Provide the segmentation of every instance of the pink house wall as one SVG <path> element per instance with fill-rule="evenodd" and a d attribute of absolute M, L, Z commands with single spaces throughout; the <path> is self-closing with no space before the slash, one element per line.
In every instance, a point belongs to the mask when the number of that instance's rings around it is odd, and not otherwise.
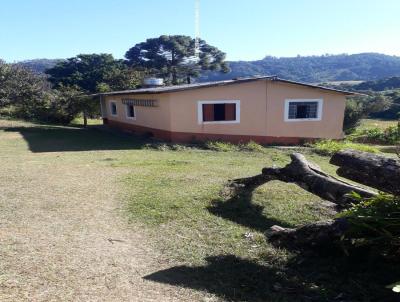
<path fill-rule="evenodd" d="M 116 126 L 130 130 L 135 130 L 139 132 L 152 131 L 157 136 L 164 139 L 178 141 L 183 141 L 213 139 L 221 139 L 233 141 L 239 141 L 254 140 L 265 143 L 271 142 L 288 143 L 295 143 L 301 139 L 326 138 L 338 139 L 342 137 L 342 127 L 345 103 L 345 94 L 285 83 L 260 80 L 251 82 L 158 94 L 106 96 L 107 119 Z M 240 100 L 240 123 L 209 124 L 199 123 L 198 118 L 198 101 Z M 285 103 L 286 99 L 323 99 L 322 116 L 321 121 L 284 121 Z M 146 107 L 136 106 L 136 120 L 126 119 L 125 107 L 122 103 L 122 98 L 129 99 L 156 99 L 159 107 Z M 118 116 L 110 116 L 110 104 L 111 100 L 116 101 L 118 108 Z"/>

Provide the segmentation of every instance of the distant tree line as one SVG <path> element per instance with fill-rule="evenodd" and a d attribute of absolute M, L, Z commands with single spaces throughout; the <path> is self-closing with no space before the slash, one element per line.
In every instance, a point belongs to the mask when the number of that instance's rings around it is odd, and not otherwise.
<path fill-rule="evenodd" d="M 210 71 L 203 73 L 200 79 L 203 81 L 214 80 L 223 80 L 238 77 L 242 77 L 258 75 L 275 75 L 282 78 L 298 81 L 313 83 L 318 83 L 331 81 L 370 80 L 374 80 L 396 76 L 400 76 L 400 57 L 374 53 L 363 53 L 350 55 L 345 54 L 335 55 L 311 56 L 283 57 L 276 57 L 268 56 L 261 60 L 251 61 L 236 61 L 228 62 L 230 67 L 230 72 L 225 74 L 217 73 Z"/>
<path fill-rule="evenodd" d="M 336 55 L 284 57 L 276 57 L 268 56 L 261 60 L 251 61 L 236 61 L 226 62 L 229 66 L 230 71 L 227 73 L 221 73 L 217 71 L 199 69 L 200 75 L 197 81 L 209 81 L 230 79 L 238 77 L 242 77 L 260 75 L 273 75 L 292 80 L 312 83 L 316 83 L 336 81 L 369 81 L 383 79 L 400 76 L 400 57 L 374 53 L 363 53 L 350 55 L 344 54 Z M 23 61 L 19 63 L 30 68 L 36 72 L 43 72 L 47 69 L 52 67 L 61 60 L 53 60 L 40 59 L 36 60 Z M 386 82 L 386 88 L 389 88 L 392 84 Z M 385 87 L 380 87 L 376 90 L 384 90 Z"/>

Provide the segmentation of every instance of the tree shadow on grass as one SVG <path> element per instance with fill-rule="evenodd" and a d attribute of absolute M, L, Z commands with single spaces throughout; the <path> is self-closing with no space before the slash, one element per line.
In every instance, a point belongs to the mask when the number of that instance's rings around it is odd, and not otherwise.
<path fill-rule="evenodd" d="M 144 277 L 144 279 L 156 282 L 169 284 L 209 292 L 230 301 L 271 301 L 273 300 L 264 300 L 274 295 L 273 290 L 276 275 L 276 271 L 259 265 L 250 261 L 238 258 L 233 255 L 206 257 L 207 264 L 204 266 L 193 267 L 187 266 L 178 266 L 151 274 Z"/>
<path fill-rule="evenodd" d="M 387 262 L 383 259 L 371 259 L 369 254 L 363 250 L 346 257 L 340 250 L 300 250 L 296 249 L 291 251 L 291 258 L 285 263 L 277 265 L 274 256 L 268 255 L 264 256 L 260 263 L 238 258 L 233 255 L 212 257 L 206 258 L 207 265 L 199 267 L 180 266 L 155 273 L 144 278 L 151 280 L 206 291 L 231 301 L 372 301 L 400 301 L 400 297 L 385 287 L 396 280 L 400 280 L 400 267 Z M 263 207 L 252 203 L 251 199 L 254 191 L 258 186 L 269 181 L 261 175 L 236 180 L 226 187 L 227 192 L 221 194 L 224 201 L 216 200 L 208 209 L 211 213 L 250 228 L 263 232 L 275 224 L 287 227 L 294 227 L 263 215 Z"/>
<path fill-rule="evenodd" d="M 321 302 L 336 301 L 348 302 L 365 301 L 400 301 L 400 297 L 384 286 L 393 282 L 395 274 L 394 268 L 383 265 L 378 262 L 367 267 L 364 260 L 336 256 L 326 257 L 299 254 L 291 259 L 285 266 L 279 266 L 272 264 L 261 264 L 231 255 L 223 255 L 204 258 L 208 264 L 201 266 L 178 266 L 156 272 L 143 277 L 147 280 L 203 291 L 213 294 L 227 301 L 317 301 Z"/>
<path fill-rule="evenodd" d="M 109 150 L 119 150 L 142 149 L 147 141 L 143 138 L 136 136 L 115 132 L 102 131 L 99 126 L 85 128 L 41 125 L 37 125 L 26 127 L 4 127 L 0 129 L 7 132 L 18 132 L 23 136 L 24 140 L 28 143 L 30 151 L 37 153 L 42 152 L 57 152 L 80 151 Z"/>
<path fill-rule="evenodd" d="M 264 207 L 263 206 L 252 203 L 252 198 L 254 190 L 259 186 L 268 181 L 263 179 L 262 175 L 256 175 L 258 176 L 234 180 L 225 188 L 227 192 L 226 192 L 221 195 L 226 195 L 227 200 L 214 200 L 211 205 L 207 209 L 209 212 L 215 215 L 261 232 L 265 232 L 269 228 L 274 225 L 279 225 L 285 227 L 293 227 L 295 226 L 273 218 L 267 217 L 263 214 Z"/>

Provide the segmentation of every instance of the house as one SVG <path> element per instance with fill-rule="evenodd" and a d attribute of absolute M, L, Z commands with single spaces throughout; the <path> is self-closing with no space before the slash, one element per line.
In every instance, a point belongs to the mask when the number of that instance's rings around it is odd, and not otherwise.
<path fill-rule="evenodd" d="M 242 78 L 232 80 L 171 86 L 166 86 L 104 93 L 100 94 L 100 98 L 102 114 L 105 124 L 125 130 L 137 133 L 147 133 L 159 139 L 175 142 L 185 142 L 211 140 L 224 140 L 234 142 L 243 142 L 252 140 L 260 143 L 283 144 L 294 144 L 304 141 L 323 138 L 328 139 L 339 139 L 343 137 L 342 127 L 345 107 L 345 99 L 354 93 L 319 86 L 286 80 L 271 76 L 264 77 Z"/>

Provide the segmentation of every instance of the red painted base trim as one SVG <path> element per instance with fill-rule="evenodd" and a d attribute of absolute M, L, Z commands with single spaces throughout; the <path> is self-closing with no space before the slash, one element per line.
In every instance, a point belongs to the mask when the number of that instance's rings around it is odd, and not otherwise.
<path fill-rule="evenodd" d="M 169 141 L 171 141 L 171 132 L 169 131 L 158 129 L 147 127 L 120 122 L 108 119 L 107 124 L 107 125 L 112 127 L 117 128 L 125 132 L 130 132 L 135 134 L 148 135 L 149 137 L 153 137 L 159 139 Z"/>
<path fill-rule="evenodd" d="M 263 136 L 239 135 L 214 134 L 208 133 L 196 133 L 174 132 L 152 128 L 130 124 L 115 121 L 111 120 L 107 120 L 107 125 L 113 127 L 117 128 L 123 131 L 140 134 L 147 134 L 152 137 L 166 141 L 182 143 L 189 143 L 199 141 L 220 140 L 235 143 L 243 143 L 251 141 L 254 141 L 258 143 L 265 144 L 294 145 L 308 142 L 316 141 L 316 138 L 283 137 Z"/>

